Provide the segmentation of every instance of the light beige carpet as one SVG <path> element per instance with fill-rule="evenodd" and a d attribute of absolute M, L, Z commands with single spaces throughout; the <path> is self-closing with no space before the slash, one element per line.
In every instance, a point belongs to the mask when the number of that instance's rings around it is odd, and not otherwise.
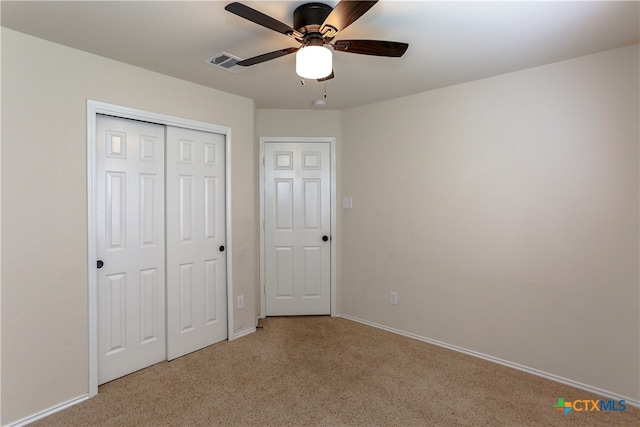
<path fill-rule="evenodd" d="M 560 396 L 567 400 L 602 398 L 592 394 L 512 369 L 340 318 L 320 317 L 266 318 L 256 333 L 231 342 L 223 342 L 175 360 L 158 364 L 101 386 L 97 397 L 39 421 L 34 425 L 51 426 L 216 426 L 295 426 L 316 425 L 339 426 L 347 425 L 370 426 L 587 426 L 640 425 L 640 410 L 629 406 L 624 412 L 571 412 L 566 416 L 553 408 Z"/>

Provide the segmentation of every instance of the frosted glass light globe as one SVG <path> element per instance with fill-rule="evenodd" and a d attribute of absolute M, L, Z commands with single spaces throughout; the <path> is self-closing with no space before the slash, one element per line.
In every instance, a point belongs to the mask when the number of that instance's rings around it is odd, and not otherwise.
<path fill-rule="evenodd" d="M 296 73 L 301 77 L 305 79 L 319 79 L 329 76 L 332 72 L 332 52 L 327 48 L 323 46 L 307 46 L 298 50 L 296 54 Z"/>

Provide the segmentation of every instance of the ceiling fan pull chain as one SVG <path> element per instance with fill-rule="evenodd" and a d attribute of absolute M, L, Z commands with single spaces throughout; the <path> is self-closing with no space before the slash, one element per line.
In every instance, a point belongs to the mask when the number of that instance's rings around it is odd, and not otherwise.
<path fill-rule="evenodd" d="M 327 80 L 325 80 L 324 83 L 324 99 L 328 98 L 327 97 Z"/>

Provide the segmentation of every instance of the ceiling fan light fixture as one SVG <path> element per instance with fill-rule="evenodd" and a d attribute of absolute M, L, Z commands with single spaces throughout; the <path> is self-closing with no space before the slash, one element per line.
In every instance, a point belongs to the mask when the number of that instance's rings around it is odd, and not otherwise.
<path fill-rule="evenodd" d="M 331 50 L 324 46 L 316 46 L 312 45 L 301 48 L 296 52 L 296 73 L 301 77 L 305 79 L 320 79 L 329 76 L 332 72 L 332 54 Z"/>

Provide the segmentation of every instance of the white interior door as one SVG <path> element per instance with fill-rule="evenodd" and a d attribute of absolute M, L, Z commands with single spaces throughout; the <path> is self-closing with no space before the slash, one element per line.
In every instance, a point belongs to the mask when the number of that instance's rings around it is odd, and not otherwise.
<path fill-rule="evenodd" d="M 165 286 L 164 203 L 164 126 L 99 115 L 96 124 L 96 184 L 97 256 L 104 263 L 97 273 L 98 317 L 98 383 L 102 384 L 165 359 Z"/>
<path fill-rule="evenodd" d="M 331 263 L 330 258 L 331 218 L 330 143 L 267 142 L 264 148 L 264 166 L 265 270 L 266 316 L 330 314 L 331 304 L 330 294 L 331 288 Z"/>
<path fill-rule="evenodd" d="M 167 251 L 167 318 L 168 360 L 172 359 L 220 341 L 227 338 L 226 256 L 225 239 L 225 135 L 216 134 L 174 127 L 167 127 Z"/>

